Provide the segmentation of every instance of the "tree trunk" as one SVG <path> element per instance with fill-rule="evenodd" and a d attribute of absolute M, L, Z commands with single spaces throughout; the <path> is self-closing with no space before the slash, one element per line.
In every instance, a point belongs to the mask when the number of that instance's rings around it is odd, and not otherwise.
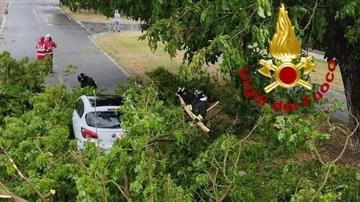
<path fill-rule="evenodd" d="M 131 197 L 130 187 L 129 178 L 126 172 L 124 172 L 124 192 L 126 196 L 130 199 Z"/>
<path fill-rule="evenodd" d="M 339 61 L 339 64 L 343 81 L 347 103 L 348 110 L 357 118 L 355 119 L 353 116 L 349 114 L 349 129 L 352 131 L 356 128 L 357 124 L 356 120 L 360 120 L 360 61 L 356 61 L 352 60 L 348 57 L 345 61 Z M 358 129 L 354 134 L 353 138 L 351 139 L 356 140 L 360 139 L 360 129 Z"/>

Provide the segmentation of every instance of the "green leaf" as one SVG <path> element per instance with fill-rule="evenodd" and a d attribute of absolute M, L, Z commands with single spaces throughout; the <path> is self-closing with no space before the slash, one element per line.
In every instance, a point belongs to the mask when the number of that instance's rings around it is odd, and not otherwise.
<path fill-rule="evenodd" d="M 359 181 L 360 181 L 360 172 L 356 172 L 355 175 L 355 179 Z"/>
<path fill-rule="evenodd" d="M 205 22 L 207 15 L 207 13 L 206 12 L 202 12 L 200 18 L 200 22 L 203 22 L 201 23 Z"/>

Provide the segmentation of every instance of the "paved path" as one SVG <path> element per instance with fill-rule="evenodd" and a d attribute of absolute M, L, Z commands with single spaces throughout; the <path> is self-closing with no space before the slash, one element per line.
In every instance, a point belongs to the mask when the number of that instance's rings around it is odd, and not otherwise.
<path fill-rule="evenodd" d="M 325 95 L 329 100 L 331 103 L 335 98 L 342 103 L 344 107 L 344 111 L 342 111 L 338 110 L 333 113 L 330 114 L 332 118 L 334 118 L 346 124 L 349 124 L 349 115 L 345 96 L 344 91 L 337 91 L 330 89 Z M 324 59 L 324 55 L 322 52 L 318 51 L 314 51 L 307 53 L 317 59 L 327 61 Z M 330 104 L 328 105 L 324 105 L 324 107 L 328 107 Z"/>
<path fill-rule="evenodd" d="M 87 32 L 90 35 L 102 33 L 106 32 L 113 33 L 113 27 L 111 23 L 104 23 L 94 22 L 80 21 L 79 24 L 84 27 L 84 28 Z M 135 31 L 139 31 L 139 24 L 137 23 L 129 23 L 125 24 L 121 24 L 120 27 L 121 32 Z M 114 33 L 117 34 L 119 33 Z"/>
<path fill-rule="evenodd" d="M 0 41 L 0 51 L 8 50 L 13 57 L 19 59 L 26 56 L 30 57 L 30 61 L 35 60 L 36 54 L 35 49 L 35 45 L 40 35 L 51 34 L 54 41 L 59 45 L 54 51 L 54 65 L 55 75 L 46 77 L 46 82 L 56 84 L 65 82 L 69 89 L 78 87 L 77 74 L 83 72 L 94 78 L 97 83 L 99 88 L 104 88 L 110 91 L 115 90 L 117 82 L 126 83 L 128 74 L 105 54 L 92 42 L 85 29 L 75 22 L 66 16 L 53 0 L 15 0 L 9 1 L 8 14 L 4 18 L 1 33 L 3 37 Z M 64 74 L 65 69 L 69 64 L 79 66 L 75 73 L 68 75 Z"/>

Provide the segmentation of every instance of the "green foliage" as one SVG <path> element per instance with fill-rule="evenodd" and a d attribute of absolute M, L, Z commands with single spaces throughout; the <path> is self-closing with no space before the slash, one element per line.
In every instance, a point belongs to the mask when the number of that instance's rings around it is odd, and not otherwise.
<path fill-rule="evenodd" d="M 297 136 L 296 144 L 288 139 L 283 142 L 276 142 L 277 134 L 271 132 L 270 121 L 276 119 L 271 110 L 264 108 L 255 133 L 249 136 L 248 132 L 238 137 L 232 134 L 223 134 L 212 143 L 198 127 L 189 127 L 184 121 L 185 114 L 180 107 L 161 101 L 156 87 L 151 85 L 140 89 L 132 82 L 121 91 L 126 97 L 125 106 L 119 110 L 123 113 L 122 124 L 127 136 L 115 143 L 109 154 L 102 155 L 101 150 L 89 143 L 85 151 L 75 151 L 75 141 L 68 139 L 68 125 L 75 101 L 82 94 L 93 95 L 93 89 L 79 89 L 69 93 L 64 85 L 46 87 L 45 91 L 29 99 L 34 108 L 18 117 L 9 117 L 5 119 L 5 124 L 1 132 L 0 141 L 21 171 L 41 193 L 47 193 L 53 188 L 57 193 L 52 197 L 52 201 L 126 201 L 127 193 L 131 194 L 129 201 L 172 201 L 215 201 L 224 196 L 225 201 L 253 201 L 257 200 L 298 201 L 309 196 L 321 181 L 325 166 L 315 162 L 305 162 L 298 164 L 292 160 L 292 156 L 283 154 L 292 150 L 288 144 L 301 150 L 308 141 L 317 142 L 323 136 L 312 136 L 306 141 Z M 342 167 L 336 167 L 333 174 L 337 176 L 335 180 L 331 180 L 318 198 L 339 199 L 354 200 L 360 195 L 355 190 L 360 188 L 356 181 L 358 173 Z M 0 175 L 3 182 L 17 195 L 32 201 L 39 198 L 33 190 L 19 178 L 6 156 L 0 155 Z M 314 126 L 305 124 L 307 120 L 294 116 L 278 122 L 298 133 L 320 125 L 321 119 L 315 117 Z M 290 125 L 300 121 L 304 129 Z M 268 133 L 262 132 L 265 128 Z M 276 161 L 280 158 L 281 162 Z M 296 189 L 299 182 L 300 186 Z"/>
<path fill-rule="evenodd" d="M 18 166 L 27 177 L 34 183 L 36 187 L 41 187 L 40 191 L 47 194 L 51 188 L 60 191 L 66 191 L 61 187 L 64 185 L 55 183 L 59 181 L 63 183 L 68 179 L 69 169 L 58 165 L 66 164 L 66 153 L 69 148 L 68 129 L 67 125 L 71 117 L 73 100 L 67 91 L 65 86 L 61 85 L 48 88 L 45 92 L 31 98 L 30 103 L 34 105 L 32 110 L 23 114 L 19 117 L 8 117 L 4 119 L 5 125 L 1 131 L 1 144 L 7 149 L 10 156 L 15 159 Z M 15 172 L 11 167 L 7 159 L 3 155 L 0 165 L 2 171 L 8 170 L 8 172 L 0 172 L 1 178 L 7 181 L 15 179 L 11 184 L 16 193 L 21 193 L 22 196 L 28 198 L 36 198 L 36 195 L 30 187 L 22 182 L 20 178 L 16 176 Z M 74 182 L 68 181 L 69 187 L 74 186 Z M 74 194 L 74 190 L 69 190 L 68 194 Z M 62 193 L 66 197 L 60 200 L 64 200 L 68 195 Z"/>
<path fill-rule="evenodd" d="M 309 201 L 323 182 L 326 171 L 330 164 L 310 159 L 295 160 L 295 155 L 304 152 L 315 155 L 312 148 L 325 142 L 330 137 L 319 131 L 326 117 L 320 112 L 304 116 L 295 113 L 287 116 L 275 114 L 268 104 L 256 115 L 252 115 L 255 120 L 251 127 L 244 127 L 244 131 L 219 131 L 218 138 L 210 137 L 196 126 L 190 127 L 185 121 L 186 116 L 181 107 L 170 101 L 164 102 L 159 94 L 159 85 L 169 85 L 169 78 L 182 83 L 161 67 L 148 74 L 153 76 L 155 83 L 139 88 L 141 81 L 137 78 L 130 78 L 128 86 L 120 85 L 116 92 L 126 98 L 124 106 L 120 108 L 122 125 L 127 135 L 115 142 L 109 154 L 103 155 L 101 149 L 89 142 L 83 151 L 76 150 L 76 140 L 69 140 L 69 126 L 76 99 L 82 95 L 91 95 L 105 93 L 88 88 L 68 91 L 65 85 L 46 86 L 44 92 L 34 93 L 34 85 L 24 85 L 23 91 L 29 91 L 28 102 L 32 107 L 26 111 L 16 114 L 4 112 L 5 117 L 0 132 L 0 144 L 5 148 L 0 154 L 0 181 L 14 194 L 30 201 L 40 201 L 40 197 L 36 190 L 50 201 L 211 201 Z M 336 165 L 332 167 L 328 181 L 317 197 L 315 201 L 357 201 L 360 196 L 359 170 Z M 213 95 L 224 99 L 232 93 L 215 86 Z M 199 77 L 192 80 L 194 87 L 208 79 Z M 11 91 L 20 87 L 11 82 L 3 87 Z M 34 77 L 23 77 L 24 83 L 31 82 Z M 18 62 L 12 59 L 8 66 L 12 66 Z M 50 190 L 56 190 L 56 195 L 49 194 Z M 20 111 L 20 106 L 13 110 Z"/>
<path fill-rule="evenodd" d="M 171 73 L 164 67 L 159 67 L 146 73 L 152 80 L 153 83 L 162 95 L 167 100 L 172 103 L 179 99 L 175 95 L 179 87 L 185 87 L 192 91 L 196 90 L 201 88 L 205 90 L 208 96 L 209 103 L 210 102 L 219 100 L 216 94 L 214 92 L 215 84 L 211 80 L 210 76 L 200 76 L 189 78 L 185 81 L 180 79 L 177 75 Z"/>
<path fill-rule="evenodd" d="M 279 147 L 283 147 L 285 154 L 291 156 L 295 155 L 298 151 L 302 150 L 306 150 L 313 151 L 315 145 L 320 145 L 330 139 L 330 135 L 320 132 L 322 126 L 326 121 L 327 116 L 324 112 L 320 111 L 316 111 L 313 115 L 307 115 L 295 113 L 293 114 L 277 114 L 275 115 L 270 106 L 268 106 L 262 110 L 264 118 L 258 130 L 261 134 L 266 134 L 269 141 L 271 140 L 275 145 Z"/>
<path fill-rule="evenodd" d="M 64 75 L 66 76 L 70 74 L 75 73 L 77 68 L 79 68 L 77 66 L 69 65 L 68 65 L 64 71 Z"/>
<path fill-rule="evenodd" d="M 0 55 L 0 93 L 1 97 L 0 112 L 0 120 L 3 120 L 4 116 L 9 115 L 16 116 L 22 114 L 24 110 L 26 110 L 30 108 L 27 101 L 33 94 L 39 92 L 40 88 L 40 84 L 42 84 L 44 80 L 43 77 L 48 73 L 49 69 L 49 61 L 42 62 L 36 61 L 29 63 L 27 57 L 22 58 L 21 60 L 12 59 L 9 52 L 4 51 Z"/>

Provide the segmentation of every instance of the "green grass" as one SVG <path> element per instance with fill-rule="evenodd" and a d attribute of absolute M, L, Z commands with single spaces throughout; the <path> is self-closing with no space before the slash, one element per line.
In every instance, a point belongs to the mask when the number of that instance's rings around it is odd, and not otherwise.
<path fill-rule="evenodd" d="M 163 66 L 173 73 L 177 73 L 182 62 L 183 52 L 178 52 L 177 57 L 171 60 L 169 55 L 163 51 L 164 47 L 162 44 L 158 44 L 158 50 L 154 53 L 151 51 L 146 41 L 139 41 L 138 38 L 141 34 L 140 32 L 126 32 L 124 33 L 105 34 L 94 38 L 94 41 L 106 52 L 110 55 L 125 69 L 132 75 L 140 76 L 141 78 L 146 79 L 145 72 L 154 69 L 159 66 Z M 328 71 L 327 62 L 315 59 L 316 66 L 314 72 L 310 72 L 311 82 L 314 83 L 322 84 L 326 82 L 325 77 Z M 343 89 L 343 85 L 339 67 L 337 66 L 335 73 L 335 79 L 330 85 L 330 89 L 342 91 Z M 214 74 L 219 66 L 217 65 L 212 65 L 207 67 L 210 74 Z"/>
<path fill-rule="evenodd" d="M 322 84 L 326 82 L 326 80 L 325 78 L 328 71 L 328 65 L 326 61 L 314 59 L 315 63 L 317 64 L 314 70 L 316 72 L 311 72 L 310 74 L 311 82 L 314 83 Z M 335 78 L 331 84 L 330 83 L 330 88 L 334 90 L 342 91 L 344 89 L 340 71 L 339 66 L 337 66 L 335 72 Z"/>
<path fill-rule="evenodd" d="M 102 35 L 92 38 L 100 47 L 102 49 L 116 60 L 129 74 L 138 76 L 146 80 L 147 78 L 144 72 L 150 71 L 160 66 L 163 66 L 173 73 L 178 73 L 179 68 L 182 63 L 182 60 L 184 52 L 179 51 L 176 57 L 171 60 L 169 54 L 164 52 L 164 44 L 158 44 L 157 52 L 156 50 L 154 54 L 149 47 L 147 41 L 139 41 L 138 39 L 141 34 L 140 32 L 124 32 L 122 33 L 114 33 Z M 208 68 L 209 72 L 215 72 L 218 67 L 217 65 L 212 65 Z"/>

